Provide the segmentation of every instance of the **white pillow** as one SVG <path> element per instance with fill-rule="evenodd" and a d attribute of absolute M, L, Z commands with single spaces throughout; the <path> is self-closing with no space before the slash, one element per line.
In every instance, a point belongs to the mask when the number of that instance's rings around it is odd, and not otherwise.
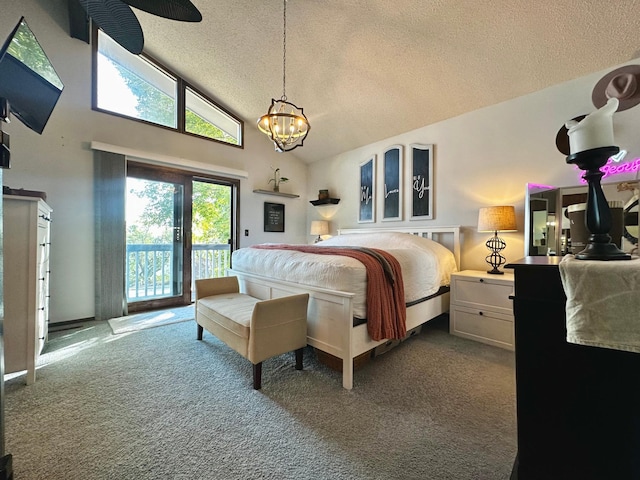
<path fill-rule="evenodd" d="M 441 280 L 443 285 L 448 285 L 450 281 L 450 274 L 457 270 L 454 254 L 449 249 L 433 240 L 408 233 L 392 232 L 381 232 L 377 233 L 357 233 L 340 235 L 317 243 L 316 246 L 357 246 L 382 249 L 387 250 L 393 253 L 393 250 L 420 250 L 427 253 L 436 259 Z"/>
<path fill-rule="evenodd" d="M 381 232 L 377 233 L 355 233 L 336 236 L 326 240 L 317 243 L 318 246 L 358 246 L 383 249 L 410 248 L 417 248 L 432 251 L 435 249 L 443 249 L 449 251 L 444 246 L 430 239 L 407 233 L 393 232 Z"/>

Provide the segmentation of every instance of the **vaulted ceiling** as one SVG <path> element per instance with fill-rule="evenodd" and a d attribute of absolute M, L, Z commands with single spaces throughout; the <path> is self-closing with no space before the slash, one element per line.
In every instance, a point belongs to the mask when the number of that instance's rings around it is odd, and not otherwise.
<path fill-rule="evenodd" d="M 631 60 L 640 56 L 640 0 L 631 0 L 432 0 L 287 0 L 286 93 L 289 101 L 303 107 L 312 127 L 304 146 L 284 155 L 295 155 L 306 162 L 313 162 L 417 128 L 510 99 Z M 283 31 L 282 0 L 192 0 L 204 17 L 201 23 L 176 22 L 135 10 L 145 34 L 145 51 L 184 76 L 245 120 L 245 129 L 255 128 L 256 120 L 266 112 L 271 100 L 282 96 Z M 272 148 L 265 136 L 265 148 Z"/>

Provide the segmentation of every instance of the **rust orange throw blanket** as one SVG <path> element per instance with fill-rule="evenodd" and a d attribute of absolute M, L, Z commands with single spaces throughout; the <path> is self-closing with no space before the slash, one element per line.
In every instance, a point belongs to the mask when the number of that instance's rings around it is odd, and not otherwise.
<path fill-rule="evenodd" d="M 402 339 L 406 334 L 406 310 L 404 290 L 400 264 L 392 255 L 385 251 L 371 248 L 349 247 L 327 247 L 281 244 L 270 244 L 266 245 L 255 245 L 251 248 L 268 249 L 293 250 L 308 253 L 326 255 L 339 255 L 351 257 L 363 263 L 366 269 L 367 281 L 367 322 L 368 332 L 371 338 L 376 341 L 386 339 Z"/>

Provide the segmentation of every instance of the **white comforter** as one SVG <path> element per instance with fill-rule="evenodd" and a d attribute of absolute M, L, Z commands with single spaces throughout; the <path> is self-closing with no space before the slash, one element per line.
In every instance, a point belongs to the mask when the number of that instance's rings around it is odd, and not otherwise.
<path fill-rule="evenodd" d="M 318 255 L 286 250 L 265 250 L 249 248 L 242 248 L 232 253 L 232 266 L 235 271 L 253 273 L 277 279 L 342 291 L 354 293 L 354 316 L 366 319 L 366 271 L 364 265 L 355 259 L 338 255 Z M 319 246 L 359 246 L 384 249 L 392 254 L 401 265 L 403 276 L 406 302 L 410 303 L 436 293 L 441 286 L 449 285 L 451 273 L 456 271 L 455 257 L 448 249 L 434 241 L 405 233 L 393 233 L 386 232 L 373 234 L 352 234 L 338 236 L 315 244 Z"/>

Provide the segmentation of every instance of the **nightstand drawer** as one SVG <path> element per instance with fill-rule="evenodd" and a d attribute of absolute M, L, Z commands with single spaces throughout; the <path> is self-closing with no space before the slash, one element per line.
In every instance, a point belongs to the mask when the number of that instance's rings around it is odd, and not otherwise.
<path fill-rule="evenodd" d="M 463 337 L 511 350 L 514 350 L 514 326 L 513 317 L 509 315 L 489 311 L 457 306 L 453 306 L 451 310 L 450 321 L 450 333 Z"/>
<path fill-rule="evenodd" d="M 454 277 L 454 287 L 452 292 L 453 296 L 452 301 L 459 305 L 465 304 L 466 306 L 479 308 L 483 306 L 489 306 L 497 308 L 506 309 L 510 314 L 512 311 L 512 301 L 509 297 L 513 292 L 513 284 L 493 283 L 489 280 L 481 278 L 466 278 Z"/>

